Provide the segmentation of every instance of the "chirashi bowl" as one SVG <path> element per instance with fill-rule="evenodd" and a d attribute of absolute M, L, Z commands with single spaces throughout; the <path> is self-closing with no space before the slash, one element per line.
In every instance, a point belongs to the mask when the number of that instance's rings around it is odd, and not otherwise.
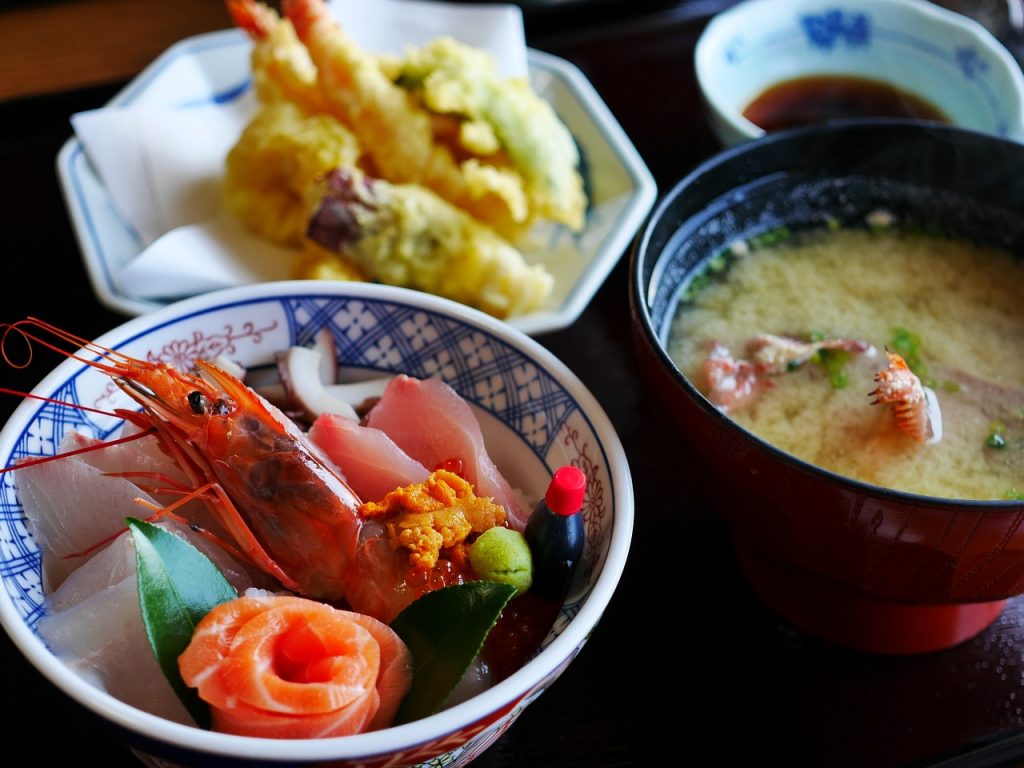
<path fill-rule="evenodd" d="M 378 285 L 303 281 L 265 284 L 202 295 L 127 322 L 96 341 L 134 355 L 187 365 L 193 358 L 223 354 L 248 366 L 272 366 L 276 350 L 309 342 L 318 331 L 328 328 L 338 348 L 342 372 L 354 377 L 392 373 L 442 378 L 473 405 L 492 457 L 509 481 L 532 501 L 540 498 L 554 469 L 567 463 L 579 466 L 589 476 L 584 511 L 586 538 L 583 562 L 557 620 L 537 655 L 511 676 L 473 698 L 421 720 L 375 732 L 320 740 L 267 740 L 227 735 L 169 722 L 125 704 L 76 675 L 52 654 L 35 630 L 45 610 L 38 549 L 26 527 L 12 472 L 0 476 L 0 535 L 7 544 L 0 555 L 5 590 L 0 598 L 0 621 L 19 649 L 55 686 L 113 727 L 140 755 L 158 758 L 160 764 L 310 764 L 396 766 L 421 764 L 465 765 L 506 731 L 522 710 L 562 673 L 596 625 L 620 578 L 632 533 L 633 499 L 629 469 L 621 444 L 600 405 L 566 366 L 521 332 L 467 307 L 421 293 Z M 116 419 L 26 399 L 0 433 L 0 452 L 5 467 L 21 457 L 52 455 L 62 434 L 73 427 L 104 437 L 118 428 Z M 33 393 L 81 404 L 111 408 L 115 403 L 109 377 L 75 360 L 67 360 L 46 376 Z"/>

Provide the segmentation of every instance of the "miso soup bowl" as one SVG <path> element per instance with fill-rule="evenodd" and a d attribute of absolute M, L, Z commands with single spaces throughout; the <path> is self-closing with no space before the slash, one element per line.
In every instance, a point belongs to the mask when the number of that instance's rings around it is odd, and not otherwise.
<path fill-rule="evenodd" d="M 1024 592 L 1024 504 L 1016 501 L 967 501 L 910 494 L 866 484 L 826 471 L 771 446 L 724 415 L 687 379 L 665 351 L 669 330 L 682 291 L 707 260 L 729 245 L 782 226 L 798 229 L 834 223 L 862 227 L 870 213 L 884 209 L 902 220 L 1024 255 L 1024 146 L 977 131 L 894 120 L 840 123 L 773 134 L 717 155 L 684 178 L 664 197 L 639 235 L 631 255 L 629 292 L 635 341 L 645 379 L 685 440 L 705 499 L 730 523 L 739 564 L 755 591 L 785 619 L 814 635 L 855 649 L 887 653 L 911 653 L 952 646 L 980 632 L 998 617 L 1006 598 Z"/>
<path fill-rule="evenodd" d="M 276 740 L 227 735 L 165 720 L 125 704 L 76 674 L 49 650 L 36 629 L 46 608 L 41 582 L 39 549 L 26 527 L 16 488 L 16 472 L 0 475 L 0 579 L 0 622 L 27 659 L 61 691 L 116 731 L 151 766 L 358 766 L 370 768 L 418 765 L 465 766 L 503 734 L 525 708 L 567 668 L 597 624 L 618 583 L 626 558 L 633 524 L 633 497 L 629 469 L 619 438 L 598 403 L 568 368 L 525 334 L 467 307 L 419 292 L 387 286 L 338 282 L 302 281 L 264 284 L 206 294 L 131 320 L 103 336 L 98 343 L 135 356 L 187 366 L 197 357 L 224 355 L 247 366 L 274 368 L 275 351 L 310 342 L 321 329 L 327 329 L 336 343 L 342 379 L 393 374 L 441 378 L 466 398 L 477 414 L 490 455 L 512 485 L 534 500 L 542 495 L 554 470 L 568 463 L 582 468 L 589 479 L 584 503 L 585 537 L 583 560 L 565 602 L 539 652 L 518 671 L 480 694 L 424 719 L 370 733 L 328 739 Z M 21 457 L 53 454 L 62 433 L 73 425 L 104 438 L 119 427 L 115 419 L 50 403 L 25 400 L 0 433 L 0 453 L 4 467 Z M 51 372 L 34 390 L 36 394 L 110 411 L 122 394 L 103 373 L 70 359 Z M 34 745 L 36 758 L 47 761 L 47 744 Z"/>

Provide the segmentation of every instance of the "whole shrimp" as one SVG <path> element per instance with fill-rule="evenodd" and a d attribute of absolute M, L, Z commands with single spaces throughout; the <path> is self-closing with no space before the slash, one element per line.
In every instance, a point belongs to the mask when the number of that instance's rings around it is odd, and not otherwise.
<path fill-rule="evenodd" d="M 269 7 L 254 0 L 226 0 L 226 6 L 235 24 L 246 32 L 253 42 L 251 62 L 255 92 L 262 103 L 267 104 L 283 101 L 293 103 L 307 114 L 314 114 L 326 111 L 326 105 L 317 84 L 317 71 L 306 49 L 299 40 L 291 23 L 281 18 Z"/>
<path fill-rule="evenodd" d="M 308 51 L 317 71 L 317 78 L 329 112 L 354 132 L 371 160 L 377 176 L 393 183 L 415 183 L 430 189 L 443 198 L 489 224 L 510 240 L 522 234 L 529 221 L 529 209 L 521 177 L 508 167 L 483 163 L 477 157 L 464 163 L 437 134 L 438 118 L 423 108 L 399 85 L 392 81 L 383 69 L 379 58 L 361 49 L 345 32 L 333 17 L 323 0 L 283 0 L 282 10 Z"/>
<path fill-rule="evenodd" d="M 208 361 L 195 360 L 200 375 L 186 374 L 165 363 L 140 360 L 85 340 L 40 320 L 32 318 L 5 326 L 0 351 L 13 332 L 110 375 L 119 388 L 142 408 L 138 412 L 120 408 L 115 413 L 156 436 L 161 447 L 188 479 L 187 486 L 158 475 L 151 480 L 168 486 L 157 491 L 181 495 L 181 499 L 153 515 L 171 513 L 193 497 L 204 502 L 243 554 L 290 590 L 319 599 L 338 599 L 344 596 L 344 573 L 356 549 L 361 525 L 358 497 L 326 462 L 306 445 L 299 431 L 237 378 Z M 66 351 L 58 342 L 77 345 L 80 352 Z M 39 330 L 57 341 L 35 334 Z"/>

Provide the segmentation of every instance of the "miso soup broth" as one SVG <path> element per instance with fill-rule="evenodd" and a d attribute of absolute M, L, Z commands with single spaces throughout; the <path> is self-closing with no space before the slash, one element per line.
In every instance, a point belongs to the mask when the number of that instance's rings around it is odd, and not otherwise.
<path fill-rule="evenodd" d="M 724 269 L 709 269 L 699 277 L 680 304 L 671 328 L 668 351 L 682 372 L 704 395 L 713 395 L 705 369 L 710 349 L 717 341 L 739 362 L 753 355 L 752 339 L 764 333 L 798 340 L 848 339 L 866 342 L 867 351 L 826 350 L 771 374 L 759 372 L 753 393 L 742 402 L 721 406 L 728 416 L 775 447 L 831 471 L 872 484 L 925 495 L 977 499 L 1024 498 L 1024 264 L 1007 254 L 963 242 L 886 228 L 880 231 L 850 228 L 803 233 L 763 247 L 733 249 Z M 942 438 L 932 444 L 917 441 L 898 428 L 892 405 L 872 404 L 875 373 L 887 367 L 886 348 L 901 354 L 938 401 L 942 416 Z"/>

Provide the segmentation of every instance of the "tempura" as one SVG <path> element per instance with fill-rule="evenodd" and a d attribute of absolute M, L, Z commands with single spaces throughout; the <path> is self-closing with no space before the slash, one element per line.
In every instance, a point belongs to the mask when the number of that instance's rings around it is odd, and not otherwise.
<path fill-rule="evenodd" d="M 366 53 L 347 37 L 320 0 L 284 0 L 284 18 L 255 0 L 227 0 L 232 15 L 254 40 L 252 59 L 254 86 L 262 107 L 228 155 L 225 191 L 228 208 L 259 235 L 303 250 L 296 267 L 299 276 L 357 276 L 438 293 L 503 317 L 537 310 L 550 295 L 554 280 L 542 266 L 530 266 L 513 244 L 539 221 L 555 221 L 575 230 L 582 228 L 586 203 L 576 144 L 549 104 L 533 93 L 525 79 L 501 79 L 489 54 L 442 37 L 399 60 Z M 341 237 L 337 219 L 325 227 L 330 215 L 353 217 L 351 231 Z"/>

